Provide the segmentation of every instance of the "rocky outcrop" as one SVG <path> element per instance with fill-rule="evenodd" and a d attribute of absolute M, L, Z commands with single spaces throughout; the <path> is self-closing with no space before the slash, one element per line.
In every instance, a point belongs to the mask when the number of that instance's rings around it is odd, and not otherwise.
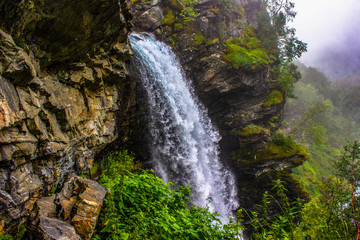
<path fill-rule="evenodd" d="M 98 218 L 106 192 L 105 188 L 101 186 L 97 183 L 91 180 L 75 176 L 70 179 L 59 194 L 55 194 L 48 197 L 43 197 L 35 202 L 35 209 L 32 214 L 32 222 L 31 227 L 33 231 L 30 232 L 34 238 L 47 239 L 90 239 L 95 229 Z"/>
<path fill-rule="evenodd" d="M 201 15 L 190 21 L 185 21 L 180 14 L 184 7 L 179 2 L 163 0 L 150 2 L 146 1 L 137 1 L 132 10 L 134 17 L 135 29 L 151 31 L 160 39 L 172 45 L 196 91 L 198 97 L 208 109 L 209 115 L 218 128 L 222 137 L 220 144 L 222 161 L 231 168 L 236 175 L 240 202 L 241 206 L 247 209 L 254 209 L 255 205 L 260 202 L 263 192 L 271 189 L 272 179 L 280 178 L 285 180 L 293 196 L 306 195 L 300 186 L 291 176 L 291 169 L 301 164 L 307 157 L 306 151 L 299 146 L 293 144 L 290 151 L 282 149 L 272 142 L 271 134 L 278 130 L 282 117 L 282 113 L 285 102 L 285 97 L 281 95 L 277 101 L 269 103 L 268 99 L 272 92 L 277 91 L 269 69 L 265 67 L 251 69 L 235 68 L 224 59 L 225 42 L 232 38 L 243 38 L 245 29 L 251 24 L 255 29 L 258 25 L 256 16 L 261 9 L 259 0 L 237 1 L 199 0 L 193 9 Z M 153 10 L 160 8 L 162 12 Z"/>
<path fill-rule="evenodd" d="M 128 138 L 129 124 L 132 118 L 130 112 L 134 103 L 133 93 L 134 85 L 128 82 L 126 64 L 132 55 L 127 40 L 127 35 L 131 17 L 127 1 L 94 1 L 90 0 L 50 2 L 38 1 L 0 1 L 0 53 L 0 224 L 3 233 L 10 233 L 19 225 L 24 224 L 34 209 L 47 209 L 53 202 L 53 197 L 43 197 L 59 192 L 68 178 L 74 174 L 90 176 L 95 156 L 117 139 L 120 144 Z M 74 239 L 89 239 L 93 231 L 102 202 L 104 191 L 96 188 L 93 182 L 76 177 L 74 181 L 86 189 L 78 194 L 74 203 L 74 198 L 64 193 L 62 202 L 69 208 L 67 201 L 75 204 L 71 209 L 71 214 L 75 213 L 67 223 L 60 218 L 55 219 L 53 213 L 39 214 L 39 230 L 31 229 L 47 239 L 58 239 L 60 233 L 65 232 Z M 54 231 L 48 232 L 51 227 Z"/>

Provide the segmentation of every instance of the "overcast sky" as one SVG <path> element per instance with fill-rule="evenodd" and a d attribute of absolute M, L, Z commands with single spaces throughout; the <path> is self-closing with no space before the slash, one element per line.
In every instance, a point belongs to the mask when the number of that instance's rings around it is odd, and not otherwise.
<path fill-rule="evenodd" d="M 295 4 L 295 9 L 298 13 L 292 25 L 297 29 L 297 35 L 301 41 L 308 42 L 308 52 L 304 54 L 300 61 L 304 62 L 307 65 L 315 65 L 319 55 L 323 54 L 327 51 L 326 49 L 336 48 L 340 45 L 345 45 L 350 34 L 356 35 L 356 42 L 360 42 L 360 32 L 353 32 L 353 28 L 360 29 L 360 0 L 292 0 Z"/>

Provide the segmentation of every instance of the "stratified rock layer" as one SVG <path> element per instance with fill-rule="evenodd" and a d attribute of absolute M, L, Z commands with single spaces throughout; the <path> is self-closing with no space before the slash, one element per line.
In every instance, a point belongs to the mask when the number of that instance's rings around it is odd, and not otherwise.
<path fill-rule="evenodd" d="M 51 197 L 43 197 L 60 191 L 69 177 L 75 174 L 90 176 L 95 155 L 117 139 L 120 144 L 128 137 L 130 116 L 129 112 L 134 104 L 133 92 L 134 86 L 127 79 L 126 63 L 130 58 L 132 53 L 127 41 L 127 36 L 131 16 L 128 10 L 128 2 L 115 0 L 105 1 L 84 0 L 80 1 L 0 1 L 0 88 L 0 219 L 1 233 L 12 233 L 18 225 L 23 224 L 34 209 L 34 204 L 41 209 L 46 209 L 53 203 Z M 64 206 L 68 222 L 54 217 L 52 213 L 39 215 L 39 231 L 33 228 L 33 233 L 40 234 L 38 239 L 58 239 L 62 232 L 74 239 L 90 239 L 93 232 L 105 192 L 95 182 L 79 178 L 74 179 L 85 190 L 78 194 L 75 203 L 73 197 L 64 195 Z"/>

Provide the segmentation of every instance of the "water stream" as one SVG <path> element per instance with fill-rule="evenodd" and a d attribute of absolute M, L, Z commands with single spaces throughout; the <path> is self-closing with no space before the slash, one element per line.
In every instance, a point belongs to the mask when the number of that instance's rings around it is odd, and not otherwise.
<path fill-rule="evenodd" d="M 146 89 L 149 108 L 149 133 L 151 156 L 151 162 L 156 174 L 166 182 L 170 181 L 177 185 L 183 185 L 187 184 L 193 189 L 191 204 L 198 206 L 209 206 L 210 211 L 215 211 L 222 215 L 222 220 L 226 221 L 237 207 L 236 192 L 234 177 L 222 164 L 219 160 L 218 142 L 221 138 L 212 124 L 204 108 L 196 98 L 190 85 L 186 79 L 180 64 L 170 47 L 155 39 L 153 35 L 146 33 L 131 33 L 130 40 L 134 53 L 133 64 L 139 72 L 144 89 Z"/>

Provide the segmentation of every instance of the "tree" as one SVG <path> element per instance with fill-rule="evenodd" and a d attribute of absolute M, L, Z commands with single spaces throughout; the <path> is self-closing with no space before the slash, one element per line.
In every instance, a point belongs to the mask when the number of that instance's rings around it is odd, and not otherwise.
<path fill-rule="evenodd" d="M 360 218 L 360 198 L 358 192 L 360 188 L 360 144 L 358 141 L 351 142 L 344 146 L 344 152 L 338 161 L 335 162 L 335 166 L 338 172 L 337 171 L 337 176 L 345 180 L 350 184 L 351 188 L 351 201 L 350 206 L 351 210 L 346 213 L 352 220 L 352 221 L 356 227 L 357 231 L 357 235 L 356 240 L 359 240 L 360 234 L 360 222 L 359 224 Z"/>
<path fill-rule="evenodd" d="M 277 36 L 277 43 L 280 50 L 279 60 L 282 62 L 287 62 L 289 63 L 296 59 L 301 57 L 302 53 L 307 51 L 307 44 L 299 40 L 295 35 L 296 29 L 286 25 L 293 20 L 297 14 L 294 10 L 295 4 L 288 0 L 263 0 L 265 6 L 270 18 L 271 25 L 273 30 Z"/>

